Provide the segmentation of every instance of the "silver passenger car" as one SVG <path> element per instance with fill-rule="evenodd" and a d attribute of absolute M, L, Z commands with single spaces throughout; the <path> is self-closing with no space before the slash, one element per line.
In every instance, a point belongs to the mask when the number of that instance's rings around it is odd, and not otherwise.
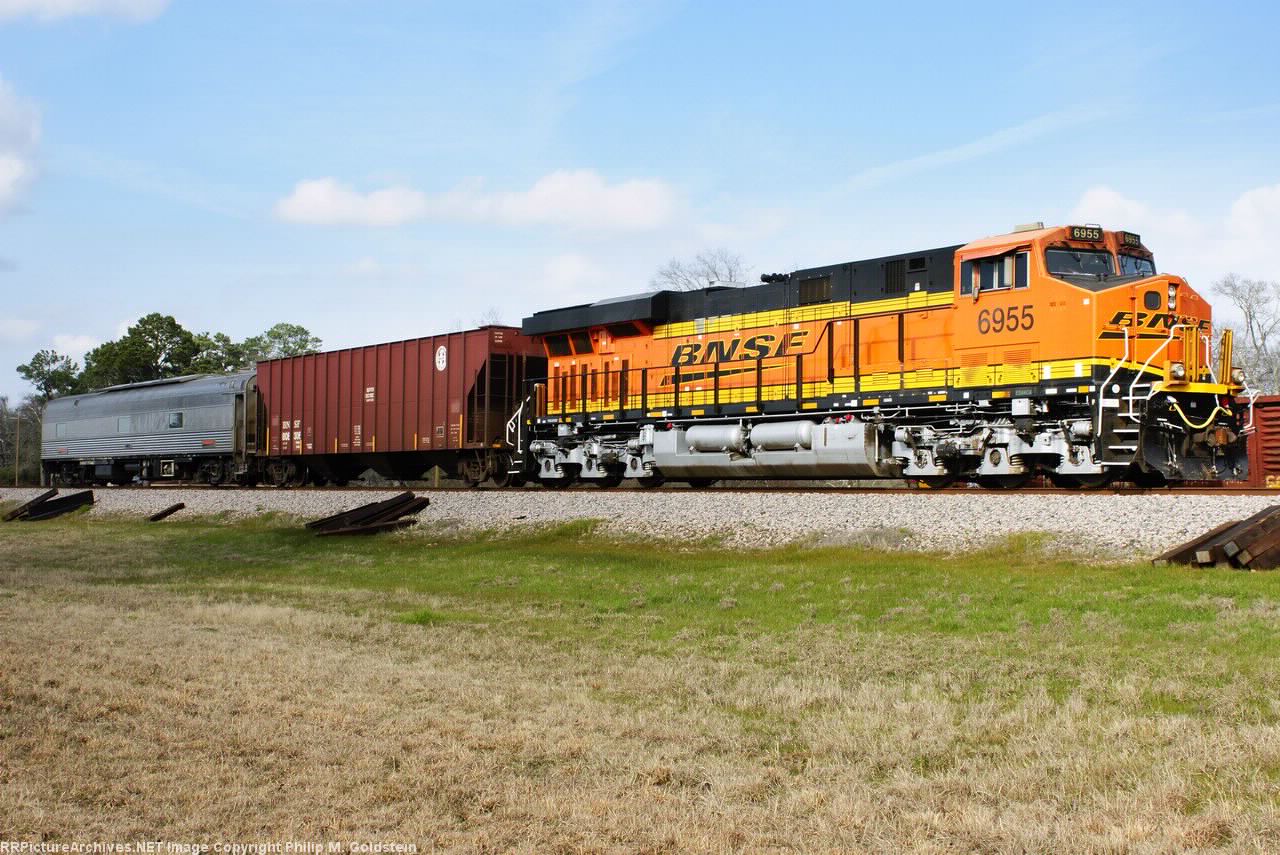
<path fill-rule="evenodd" d="M 112 387 L 90 393 L 53 399 L 47 406 L 43 423 L 42 460 L 48 483 L 125 483 L 172 479 L 222 483 L 240 479 L 248 473 L 256 445 L 258 406 L 254 371 L 228 375 L 194 375 Z"/>

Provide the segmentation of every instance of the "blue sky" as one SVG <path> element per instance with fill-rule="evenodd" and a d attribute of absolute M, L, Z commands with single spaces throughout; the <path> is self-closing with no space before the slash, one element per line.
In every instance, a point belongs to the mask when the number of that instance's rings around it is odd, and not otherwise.
<path fill-rule="evenodd" d="M 249 336 L 279 321 L 302 323 L 334 347 L 422 335 L 471 324 L 492 306 L 510 324 L 536 309 L 642 290 L 660 263 L 717 246 L 742 254 L 755 274 L 962 242 L 1032 220 L 1095 222 L 1141 232 L 1163 269 L 1185 275 L 1202 290 L 1225 272 L 1280 280 L 1280 12 L 1273 4 L 913 4 L 655 2 L 502 4 L 305 0 L 0 0 L 0 395 L 30 392 L 11 369 L 43 346 L 79 355 L 151 310 L 172 314 L 191 329 Z"/>

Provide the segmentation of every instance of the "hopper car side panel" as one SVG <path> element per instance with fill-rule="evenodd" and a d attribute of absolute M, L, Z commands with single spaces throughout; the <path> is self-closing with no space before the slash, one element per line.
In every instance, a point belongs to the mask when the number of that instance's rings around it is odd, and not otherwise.
<path fill-rule="evenodd" d="M 545 371 L 540 346 L 514 328 L 495 327 L 268 361 L 259 364 L 259 386 L 266 414 L 268 480 L 292 484 L 303 480 L 345 482 L 369 467 L 389 478 L 416 478 L 435 465 L 478 481 L 498 474 L 513 450 L 505 446 L 506 421 L 522 401 L 529 375 L 540 378 Z"/>

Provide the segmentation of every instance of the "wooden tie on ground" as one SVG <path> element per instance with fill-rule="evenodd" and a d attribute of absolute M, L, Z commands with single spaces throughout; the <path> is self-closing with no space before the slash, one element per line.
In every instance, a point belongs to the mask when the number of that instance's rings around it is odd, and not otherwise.
<path fill-rule="evenodd" d="M 408 519 L 430 505 L 427 497 L 417 497 L 411 492 L 405 492 L 389 499 L 365 505 L 328 517 L 306 523 L 306 527 L 317 531 L 318 536 L 369 534 L 406 527 L 415 524 L 417 519 Z"/>
<path fill-rule="evenodd" d="M 39 495 L 5 514 L 3 518 L 5 522 L 12 521 L 25 516 L 30 509 L 52 498 L 58 494 L 58 490 L 53 488 Z"/>
<path fill-rule="evenodd" d="M 1154 563 L 1175 563 L 1208 566 L 1222 565 L 1254 570 L 1280 568 L 1280 504 L 1263 510 L 1244 520 L 1225 523 L 1194 539 L 1171 549 L 1154 559 Z"/>
<path fill-rule="evenodd" d="M 172 505 L 160 511 L 153 514 L 148 517 L 148 522 L 158 522 L 179 511 L 186 507 L 185 503 L 180 502 Z"/>
<path fill-rule="evenodd" d="M 57 489 L 51 489 L 6 514 L 5 521 L 39 521 L 53 518 L 94 503 L 94 492 L 90 490 L 54 498 L 58 493 Z"/>

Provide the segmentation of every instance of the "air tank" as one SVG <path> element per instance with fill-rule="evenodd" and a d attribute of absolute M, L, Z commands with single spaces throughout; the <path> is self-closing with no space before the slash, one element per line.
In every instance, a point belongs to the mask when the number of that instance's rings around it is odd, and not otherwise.
<path fill-rule="evenodd" d="M 685 439 L 687 447 L 692 451 L 703 452 L 731 452 L 744 453 L 746 443 L 746 433 L 741 425 L 700 425 L 687 428 Z"/>
<path fill-rule="evenodd" d="M 757 449 L 770 451 L 775 450 L 804 450 L 813 448 L 813 436 L 814 424 L 809 421 L 795 421 L 793 422 L 769 423 L 756 424 L 750 431 L 751 444 Z"/>

